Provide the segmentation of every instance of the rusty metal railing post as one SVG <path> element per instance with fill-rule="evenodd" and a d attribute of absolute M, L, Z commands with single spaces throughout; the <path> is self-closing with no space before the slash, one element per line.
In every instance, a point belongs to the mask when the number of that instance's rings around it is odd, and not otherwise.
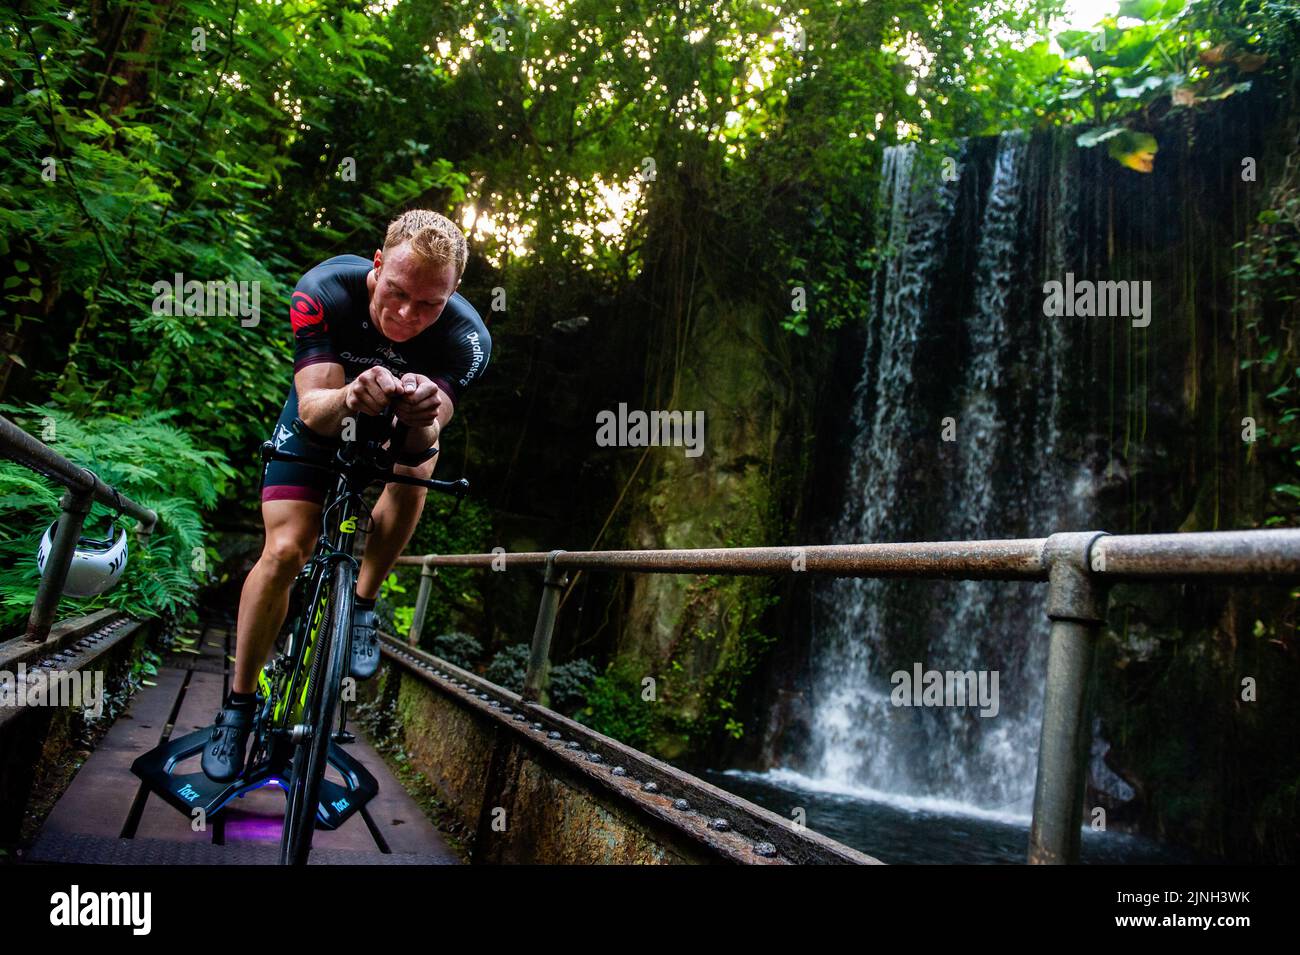
<path fill-rule="evenodd" d="M 1106 591 L 1104 583 L 1092 574 L 1088 559 L 1093 544 L 1104 532 L 1052 534 L 1044 548 L 1044 557 L 1049 569 L 1048 615 L 1051 625 L 1043 714 L 1028 855 L 1029 864 L 1076 864 L 1079 857 L 1085 783 L 1090 744 L 1089 684 L 1098 634 L 1105 615 Z"/>
<path fill-rule="evenodd" d="M 411 627 L 408 636 L 408 644 L 413 647 L 418 646 L 420 641 L 431 595 L 432 581 L 437 572 L 431 560 L 437 555 L 426 555 L 422 561 L 419 590 Z"/>
<path fill-rule="evenodd" d="M 531 646 L 531 651 L 522 696 L 526 702 L 540 703 L 548 678 L 550 646 L 558 608 L 559 592 L 566 582 L 562 571 L 556 572 L 555 560 L 564 550 L 556 550 L 549 553 L 546 559 L 542 593 Z"/>
<path fill-rule="evenodd" d="M 69 487 L 60 500 L 62 511 L 29 618 L 25 639 L 31 642 L 42 642 L 48 637 L 65 584 L 74 552 L 93 502 L 92 490 L 75 490 Z M 93 489 L 95 479 L 91 473 L 90 484 Z"/>

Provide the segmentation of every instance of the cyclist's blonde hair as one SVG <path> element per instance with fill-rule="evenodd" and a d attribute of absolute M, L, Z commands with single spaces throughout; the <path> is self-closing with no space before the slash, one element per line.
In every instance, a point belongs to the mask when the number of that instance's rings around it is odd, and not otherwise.
<path fill-rule="evenodd" d="M 463 274 L 467 258 L 467 242 L 461 230 L 446 216 L 430 210 L 416 209 L 407 211 L 392 221 L 388 227 L 383 248 L 385 252 L 408 241 L 414 254 L 424 263 L 437 266 L 450 264 L 455 268 L 458 281 Z"/>

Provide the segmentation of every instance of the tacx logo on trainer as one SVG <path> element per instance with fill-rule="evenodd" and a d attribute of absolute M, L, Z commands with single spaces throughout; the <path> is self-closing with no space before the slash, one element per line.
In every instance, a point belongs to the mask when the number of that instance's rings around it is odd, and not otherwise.
<path fill-rule="evenodd" d="M 182 788 L 177 791 L 178 795 L 190 802 L 192 802 L 199 797 L 200 793 L 187 783 Z"/>

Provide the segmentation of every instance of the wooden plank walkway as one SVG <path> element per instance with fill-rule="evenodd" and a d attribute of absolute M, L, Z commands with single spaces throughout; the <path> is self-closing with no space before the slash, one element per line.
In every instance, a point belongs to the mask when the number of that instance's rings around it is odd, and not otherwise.
<path fill-rule="evenodd" d="M 152 686 L 138 693 L 79 771 L 50 814 L 27 857 L 32 862 L 111 864 L 275 864 L 285 802 L 281 789 L 270 785 L 244 794 L 217 814 L 205 831 L 194 831 L 188 818 L 147 790 L 129 768 L 136 757 L 163 741 L 211 725 L 227 689 L 234 634 L 209 625 L 191 652 L 170 652 Z M 348 725 L 358 738 L 346 748 L 379 782 L 379 795 L 336 831 L 316 831 L 310 864 L 457 864 L 461 861 L 397 780 L 357 726 Z"/>

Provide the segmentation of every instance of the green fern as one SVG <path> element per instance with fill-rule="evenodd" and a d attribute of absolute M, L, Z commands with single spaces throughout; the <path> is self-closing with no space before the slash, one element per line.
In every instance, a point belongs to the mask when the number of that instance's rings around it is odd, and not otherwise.
<path fill-rule="evenodd" d="M 199 587 L 209 578 L 204 564 L 194 559 L 204 550 L 206 531 L 201 512 L 215 507 L 235 473 L 219 452 L 199 449 L 184 432 L 167 422 L 176 412 L 158 411 L 134 417 L 113 414 L 94 420 L 80 420 L 54 405 L 20 407 L 0 403 L 0 410 L 63 456 L 94 471 L 102 480 L 158 514 L 158 524 L 148 538 L 131 537 L 129 563 L 118 585 L 105 594 L 85 599 L 66 597 L 60 602 L 60 618 L 111 606 L 142 616 L 184 614 L 192 608 Z M 0 629 L 16 628 L 29 613 L 40 578 L 34 557 L 47 526 L 58 517 L 62 486 L 12 461 L 0 461 Z M 96 502 L 86 520 L 87 533 L 100 534 L 108 525 L 110 510 Z"/>

